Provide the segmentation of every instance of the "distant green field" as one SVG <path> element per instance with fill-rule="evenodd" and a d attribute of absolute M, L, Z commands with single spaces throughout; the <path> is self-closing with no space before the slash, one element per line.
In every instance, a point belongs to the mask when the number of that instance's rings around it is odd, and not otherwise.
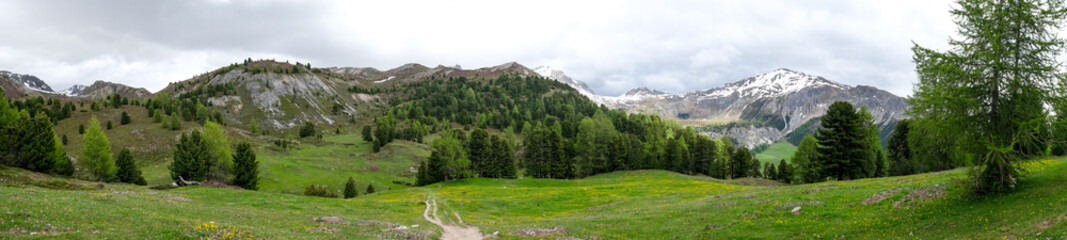
<path fill-rule="evenodd" d="M 754 157 L 760 160 L 761 163 L 770 162 L 774 164 L 779 164 L 782 159 L 789 161 L 797 150 L 797 147 L 787 142 L 783 141 L 782 142 L 778 142 L 772 145 L 764 151 L 755 155 Z"/>
<path fill-rule="evenodd" d="M 12 168 L 0 169 L 0 222 L 0 238 L 32 238 L 195 239 L 199 238 L 236 239 L 238 235 L 283 239 L 370 239 L 437 238 L 442 230 L 422 218 L 426 198 L 436 199 L 446 222 L 460 222 L 479 227 L 485 235 L 495 232 L 503 239 L 549 239 L 563 237 L 617 239 L 883 239 L 887 238 L 954 239 L 1062 239 L 1067 236 L 1067 176 L 1067 160 L 1060 158 L 1026 163 L 1027 174 L 1021 178 L 1017 189 L 1010 194 L 974 199 L 960 185 L 966 177 L 966 169 L 909 176 L 789 186 L 758 179 L 719 180 L 660 171 L 631 171 L 610 173 L 577 180 L 525 179 L 470 179 L 421 187 L 396 189 L 345 200 L 277 193 L 284 185 L 260 192 L 217 188 L 191 187 L 169 190 L 157 190 L 122 184 L 102 184 L 51 177 Z M 567 229 L 552 236 L 518 236 L 520 230 L 532 230 L 559 227 Z M 350 224 L 316 223 L 311 219 L 326 216 L 344 217 Z M 312 156 L 340 151 L 328 147 L 292 155 Z M 869 199 L 881 193 L 886 198 L 878 203 Z M 286 177 L 291 180 L 321 176 L 302 175 Z M 797 216 L 790 212 L 795 207 L 802 208 Z M 296 174 L 273 169 L 274 174 Z M 326 170 L 316 170 L 315 174 L 325 174 Z"/>

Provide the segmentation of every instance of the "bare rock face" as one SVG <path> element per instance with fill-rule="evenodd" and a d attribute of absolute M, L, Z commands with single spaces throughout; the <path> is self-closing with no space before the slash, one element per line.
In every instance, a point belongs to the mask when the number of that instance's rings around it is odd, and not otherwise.
<path fill-rule="evenodd" d="M 105 98 L 112 95 L 117 94 L 123 97 L 130 98 L 147 98 L 153 94 L 144 88 L 134 88 L 126 85 L 98 80 L 91 85 L 81 90 L 79 94 L 75 96 L 79 98 L 94 99 Z"/>

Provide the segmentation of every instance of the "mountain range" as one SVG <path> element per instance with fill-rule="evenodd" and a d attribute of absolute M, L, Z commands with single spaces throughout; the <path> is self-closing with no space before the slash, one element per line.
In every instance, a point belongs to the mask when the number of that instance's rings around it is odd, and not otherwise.
<path fill-rule="evenodd" d="M 289 129 L 305 121 L 335 124 L 389 104 L 389 100 L 375 94 L 357 90 L 395 86 L 437 77 L 478 77 L 493 78 L 502 74 L 545 77 L 568 85 L 594 102 L 615 109 L 622 109 L 632 113 L 657 114 L 663 118 L 676 120 L 712 137 L 729 136 L 740 144 L 751 147 L 787 140 L 795 144 L 804 136 L 812 133 L 829 105 L 835 101 L 849 101 L 858 107 L 865 106 L 881 129 L 883 140 L 892 131 L 897 120 L 904 119 L 905 99 L 871 86 L 851 86 L 801 72 L 783 68 L 726 84 L 720 87 L 677 94 L 672 94 L 645 87 L 634 88 L 620 96 L 599 96 L 584 83 L 568 76 L 561 70 L 546 66 L 531 68 L 512 62 L 490 67 L 467 69 L 439 65 L 432 68 L 418 64 L 407 64 L 385 71 L 367 67 L 348 67 L 310 68 L 304 65 L 270 61 L 256 61 L 240 65 L 231 65 L 182 81 L 174 82 L 155 94 L 166 93 L 172 96 L 198 96 L 213 106 L 225 109 L 228 120 L 240 124 L 262 117 L 270 122 L 259 123 L 273 129 Z M 56 92 L 42 80 L 31 75 L 0 71 L 0 83 L 7 97 L 50 96 L 78 99 L 95 99 L 117 94 L 130 98 L 144 98 L 155 95 L 144 89 L 99 80 L 88 86 L 78 85 Z M 231 86 L 234 94 L 203 94 L 204 86 Z"/>
<path fill-rule="evenodd" d="M 594 101 L 614 109 L 623 109 L 629 112 L 655 114 L 665 118 L 674 119 L 697 128 L 702 133 L 717 137 L 726 135 L 743 145 L 751 147 L 787 140 L 796 145 L 803 136 L 813 133 L 817 122 L 834 101 L 848 101 L 857 107 L 866 106 L 880 128 L 880 135 L 884 141 L 895 127 L 896 121 L 906 118 L 905 113 L 906 103 L 905 99 L 883 90 L 869 86 L 851 86 L 790 69 L 781 68 L 770 72 L 732 82 L 716 88 L 692 91 L 680 94 L 671 94 L 645 87 L 635 88 L 617 97 L 594 95 L 591 90 L 579 91 Z M 570 85 L 577 89 L 587 89 L 584 83 L 572 79 L 559 72 L 558 74 L 542 75 Z"/>

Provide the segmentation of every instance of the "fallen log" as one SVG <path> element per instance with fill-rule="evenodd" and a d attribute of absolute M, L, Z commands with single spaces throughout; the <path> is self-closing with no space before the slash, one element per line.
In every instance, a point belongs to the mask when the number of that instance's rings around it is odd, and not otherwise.
<path fill-rule="evenodd" d="M 190 181 L 184 180 L 184 178 L 180 176 L 178 177 L 180 178 L 173 183 L 176 186 L 182 186 L 197 185 L 201 185 L 201 182 L 195 181 Z"/>

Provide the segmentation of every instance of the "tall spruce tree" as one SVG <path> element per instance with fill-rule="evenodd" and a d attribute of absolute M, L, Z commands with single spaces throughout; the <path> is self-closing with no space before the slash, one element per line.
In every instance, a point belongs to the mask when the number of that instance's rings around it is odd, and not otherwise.
<path fill-rule="evenodd" d="M 466 143 L 466 150 L 467 156 L 470 161 L 472 172 L 478 176 L 490 178 L 497 177 L 498 175 L 493 167 L 492 161 L 491 144 L 488 132 L 484 129 L 478 128 L 470 132 L 469 137 Z"/>
<path fill-rule="evenodd" d="M 173 159 L 169 168 L 173 180 L 178 180 L 180 177 L 186 180 L 199 181 L 204 181 L 208 179 L 209 173 L 215 161 L 209 151 L 207 144 L 199 130 L 195 130 L 189 135 L 184 133 L 180 136 L 179 141 L 175 146 Z"/>
<path fill-rule="evenodd" d="M 871 155 L 866 143 L 866 137 L 868 132 L 852 104 L 844 101 L 837 101 L 831 105 L 822 119 L 822 124 L 817 133 L 819 158 L 815 163 L 817 169 L 821 175 L 831 177 L 840 180 L 849 180 L 863 178 L 869 176 L 864 164 L 869 161 Z"/>
<path fill-rule="evenodd" d="M 99 180 L 108 181 L 112 180 L 115 174 L 116 169 L 115 164 L 112 158 L 112 153 L 110 143 L 104 134 L 99 121 L 94 115 L 90 119 L 88 128 L 82 140 L 83 146 L 81 155 L 82 157 L 80 163 Z"/>
<path fill-rule="evenodd" d="M 785 159 L 783 159 L 779 162 L 778 166 L 778 171 L 777 180 L 786 183 L 792 183 L 794 178 L 795 178 L 794 173 L 794 169 L 791 165 L 787 163 Z"/>
<path fill-rule="evenodd" d="M 732 178 L 740 178 L 749 177 L 752 167 L 750 166 L 752 163 L 751 155 L 749 151 L 745 146 L 733 151 L 733 155 L 731 156 L 731 160 Z"/>
<path fill-rule="evenodd" d="M 1042 127 L 1049 113 L 1044 106 L 1049 106 L 1058 114 L 1067 114 L 1062 99 L 1067 96 L 1060 72 L 1061 63 L 1057 57 L 1064 49 L 1064 40 L 1058 37 L 1057 33 L 1067 13 L 1063 0 L 1016 0 L 994 1 L 959 0 L 959 6 L 951 11 L 961 38 L 949 40 L 951 50 L 940 52 L 916 45 L 912 48 L 919 78 L 914 95 L 910 98 L 908 115 L 918 120 L 914 123 L 934 132 L 933 138 L 951 136 L 954 141 L 938 147 L 953 149 L 973 157 L 979 168 L 973 182 L 978 194 L 1001 192 L 1012 188 L 1019 173 L 1018 162 L 1026 156 L 1038 154 L 1049 134 Z"/>
<path fill-rule="evenodd" d="M 249 190 L 257 190 L 258 188 L 259 175 L 258 170 L 258 163 L 252 144 L 247 142 L 237 144 L 236 151 L 233 155 L 234 169 L 233 173 L 234 177 L 233 184 Z"/>
<path fill-rule="evenodd" d="M 117 181 L 139 185 L 145 185 L 147 184 L 140 169 L 136 165 L 132 155 L 129 149 L 124 146 L 117 155 L 115 163 L 117 167 L 116 177 Z"/>
<path fill-rule="evenodd" d="M 911 158 L 911 151 L 907 140 L 909 132 L 911 119 L 898 120 L 896 127 L 892 133 L 887 144 L 889 165 L 889 175 L 894 176 L 900 176 L 913 174 L 921 172 L 918 164 Z"/>
<path fill-rule="evenodd" d="M 494 163 L 496 171 L 498 175 L 493 177 L 504 178 L 517 178 L 517 170 L 514 156 L 514 152 L 507 140 L 496 135 L 491 136 L 492 156 L 491 158 Z"/>
<path fill-rule="evenodd" d="M 52 154 L 54 161 L 53 171 L 58 174 L 66 176 L 72 176 L 75 170 L 70 158 L 67 154 L 63 146 L 56 142 L 54 150 Z"/>

